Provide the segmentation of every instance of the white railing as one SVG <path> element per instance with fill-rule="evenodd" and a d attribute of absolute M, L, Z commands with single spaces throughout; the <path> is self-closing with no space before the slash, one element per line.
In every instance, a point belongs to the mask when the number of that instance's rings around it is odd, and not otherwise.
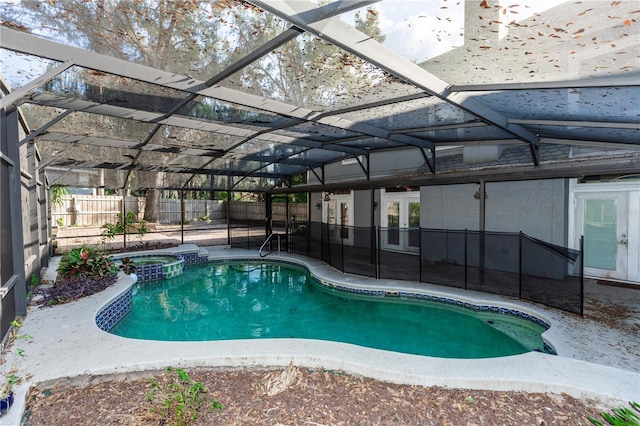
<path fill-rule="evenodd" d="M 273 252 L 271 251 L 270 251 L 264 254 L 262 252 L 263 250 L 271 240 L 274 236 L 277 237 L 277 252 L 280 252 L 281 244 L 280 238 L 282 234 L 277 234 L 273 233 L 269 235 L 261 246 L 259 250 L 259 253 L 260 257 L 265 257 L 269 254 Z"/>

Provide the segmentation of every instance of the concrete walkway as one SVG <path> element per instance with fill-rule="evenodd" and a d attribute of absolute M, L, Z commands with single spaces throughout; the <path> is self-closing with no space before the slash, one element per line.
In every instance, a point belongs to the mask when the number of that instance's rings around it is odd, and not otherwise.
<path fill-rule="evenodd" d="M 19 335 L 30 335 L 31 339 L 17 339 L 3 366 L 5 371 L 15 365 L 24 382 L 16 388 L 16 403 L 8 414 L 0 419 L 0 425 L 18 425 L 25 405 L 25 397 L 29 387 L 63 382 L 82 384 L 106 374 L 133 376 L 140 371 L 166 368 L 170 366 L 187 368 L 204 367 L 285 367 L 291 362 L 298 366 L 333 369 L 396 383 L 478 389 L 564 393 L 608 407 L 640 400 L 640 338 L 581 317 L 507 298 L 437 286 L 399 281 L 385 281 L 385 290 L 417 290 L 482 303 L 511 307 L 534 314 L 553 325 L 543 336 L 558 352 L 557 356 L 534 352 L 515 356 L 487 359 L 466 360 L 425 357 L 372 349 L 341 343 L 299 339 L 276 339 L 202 342 L 166 342 L 137 340 L 119 337 L 100 330 L 95 323 L 95 316 L 105 305 L 131 285 L 130 278 L 121 274 L 117 283 L 103 292 L 69 304 L 48 308 L 31 307 L 20 331 Z M 304 263 L 317 278 L 347 286 L 372 288 L 381 283 L 369 278 L 343 274 L 321 262 L 301 256 L 271 254 L 269 259 L 281 258 Z M 629 304 L 640 297 L 640 291 L 610 287 L 588 290 L 598 297 L 620 299 Z M 256 251 L 209 248 L 210 258 L 236 258 L 257 257 Z M 24 357 L 15 356 L 17 349 L 24 349 Z"/>

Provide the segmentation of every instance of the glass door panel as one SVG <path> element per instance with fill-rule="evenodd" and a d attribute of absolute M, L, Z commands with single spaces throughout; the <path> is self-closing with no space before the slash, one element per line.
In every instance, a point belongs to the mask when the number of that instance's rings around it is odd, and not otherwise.
<path fill-rule="evenodd" d="M 419 249 L 420 241 L 420 201 L 410 201 L 408 204 L 408 225 L 409 229 L 408 242 L 408 247 L 415 249 Z"/>
<path fill-rule="evenodd" d="M 387 245 L 399 246 L 400 242 L 400 203 L 396 201 L 387 202 Z"/>
<path fill-rule="evenodd" d="M 324 221 L 329 227 L 329 240 L 336 243 L 353 244 L 353 235 L 350 228 L 353 219 L 352 217 L 353 213 L 352 209 L 353 201 L 351 195 L 347 194 L 333 195 L 331 199 L 323 201 L 323 206 Z"/>
<path fill-rule="evenodd" d="M 349 203 L 345 202 L 341 202 L 340 205 L 341 218 L 340 222 L 341 230 L 341 239 L 349 239 Z"/>
<path fill-rule="evenodd" d="M 385 210 L 386 214 L 383 218 L 383 227 L 386 227 L 386 236 L 383 236 L 383 247 L 394 250 L 410 251 L 414 252 L 419 250 L 420 238 L 420 203 L 415 195 L 409 196 L 402 196 L 394 195 L 393 198 L 387 197 L 385 204 Z"/>
<path fill-rule="evenodd" d="M 584 193 L 576 195 L 576 243 L 576 247 L 581 236 L 584 236 L 584 271 L 587 276 L 626 280 L 627 276 L 628 248 L 628 194 Z"/>
<path fill-rule="evenodd" d="M 326 223 L 330 225 L 334 225 L 337 224 L 336 205 L 336 203 L 331 201 L 327 203 L 327 212 Z"/>
<path fill-rule="evenodd" d="M 617 205 L 616 200 L 586 199 L 584 209 L 584 227 L 585 267 L 612 270 L 616 271 L 617 247 Z"/>

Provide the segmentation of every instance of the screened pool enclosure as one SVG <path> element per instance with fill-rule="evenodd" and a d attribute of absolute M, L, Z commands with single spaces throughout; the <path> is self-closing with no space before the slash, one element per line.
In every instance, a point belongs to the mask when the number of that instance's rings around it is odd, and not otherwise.
<path fill-rule="evenodd" d="M 143 198 L 145 207 L 136 214 L 147 222 L 158 222 L 156 207 L 164 198 L 216 200 L 229 206 L 243 194 L 264 205 L 263 218 L 247 224 L 239 244 L 255 248 L 273 231 L 287 233 L 288 249 L 308 255 L 336 244 L 332 252 L 318 255 L 334 265 L 336 249 L 355 252 L 360 243 L 368 246 L 375 277 L 384 278 L 375 249 L 383 244 L 383 234 L 400 238 L 389 253 L 408 258 L 411 279 L 431 281 L 419 271 L 433 260 L 422 257 L 464 232 L 468 243 L 481 244 L 479 266 L 491 266 L 490 253 L 513 253 L 514 241 L 483 247 L 494 233 L 524 234 L 574 263 L 584 233 L 586 247 L 604 247 L 613 260 L 583 265 L 603 277 L 640 282 L 639 156 L 640 138 L 640 8 L 637 1 L 526 1 L 471 0 L 384 1 L 80 0 L 0 2 L 0 127 L 2 336 L 16 313 L 25 313 L 26 283 L 44 267 L 52 250 L 52 190 L 82 188 L 94 195 Z M 609 210 L 617 215 L 606 245 L 596 244 L 593 220 L 577 206 L 588 192 L 608 201 L 609 193 L 624 189 L 626 196 Z M 305 204 L 305 215 L 285 209 L 283 218 L 273 221 L 273 203 Z M 220 218 L 227 226 L 227 244 L 231 243 L 233 215 L 227 206 Z M 583 266 L 561 267 L 563 276 L 579 277 Z M 565 307 L 563 290 L 548 297 L 551 305 Z M 533 256 L 519 262 L 541 270 Z M 604 209 L 596 223 L 612 225 Z M 421 250 L 410 249 L 412 235 L 420 242 Z M 359 229 L 367 229 L 364 239 L 353 240 Z"/>

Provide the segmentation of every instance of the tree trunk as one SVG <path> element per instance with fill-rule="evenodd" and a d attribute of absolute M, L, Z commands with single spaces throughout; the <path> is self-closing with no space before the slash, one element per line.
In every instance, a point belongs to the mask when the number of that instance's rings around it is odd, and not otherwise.
<path fill-rule="evenodd" d="M 157 223 L 159 218 L 159 205 L 161 190 L 155 189 L 149 189 L 146 194 L 145 203 L 145 208 L 143 220 L 149 223 Z"/>

